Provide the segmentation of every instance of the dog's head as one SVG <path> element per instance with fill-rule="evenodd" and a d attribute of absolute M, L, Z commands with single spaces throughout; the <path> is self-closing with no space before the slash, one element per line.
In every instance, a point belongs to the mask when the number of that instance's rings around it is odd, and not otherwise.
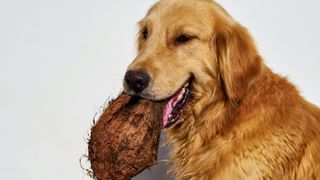
<path fill-rule="evenodd" d="M 179 102 L 189 97 L 190 90 L 195 99 L 201 99 L 206 94 L 212 96 L 222 93 L 226 100 L 240 100 L 245 94 L 255 76 L 259 73 L 261 65 L 260 59 L 251 37 L 245 29 L 235 21 L 232 18 L 229 14 L 215 2 L 208 0 L 161 0 L 152 7 L 147 14 L 139 23 L 139 29 L 137 44 L 138 55 L 129 67 L 124 79 L 124 88 L 127 93 L 134 95 L 138 95 L 153 100 L 167 100 L 167 103 L 164 114 L 164 121 L 170 122 L 171 115 L 175 118 L 171 113 L 175 112 L 175 105 L 183 106 L 183 103 Z"/>

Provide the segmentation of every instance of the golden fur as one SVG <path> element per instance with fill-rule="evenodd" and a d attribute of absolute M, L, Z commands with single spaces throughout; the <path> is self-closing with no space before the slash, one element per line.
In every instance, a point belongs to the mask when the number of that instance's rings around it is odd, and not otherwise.
<path fill-rule="evenodd" d="M 320 179 L 320 112 L 319 108 L 304 100 L 293 85 L 286 79 L 274 73 L 264 64 L 248 31 L 234 20 L 228 13 L 215 2 L 208 0 L 161 0 L 152 7 L 146 16 L 139 24 L 141 30 L 138 36 L 138 55 L 128 69 L 145 71 L 152 77 L 149 87 L 142 92 L 141 96 L 154 100 L 162 100 L 171 96 L 192 76 L 194 77 L 192 84 L 192 99 L 179 121 L 174 127 L 167 129 L 168 142 L 172 143 L 171 159 L 173 172 L 177 179 L 199 180 L 228 179 Z M 180 35 L 187 35 L 190 39 L 184 42 L 176 41 Z"/>

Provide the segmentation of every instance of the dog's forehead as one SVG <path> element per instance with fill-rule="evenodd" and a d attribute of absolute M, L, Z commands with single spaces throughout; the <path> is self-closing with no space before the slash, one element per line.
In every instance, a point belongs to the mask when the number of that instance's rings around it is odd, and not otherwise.
<path fill-rule="evenodd" d="M 180 32 L 184 29 L 193 29 L 193 34 L 200 34 L 205 38 L 210 36 L 216 31 L 215 24 L 222 24 L 217 22 L 229 23 L 233 23 L 231 17 L 219 4 L 214 1 L 210 0 L 161 0 L 151 7 L 146 16 L 142 21 L 141 25 L 144 27 L 150 27 L 154 30 L 156 29 L 160 32 Z"/>
<path fill-rule="evenodd" d="M 170 27 L 170 25 L 178 25 L 176 24 L 189 25 L 187 24 L 193 25 L 210 24 L 213 19 L 210 9 L 208 6 L 209 1 L 205 0 L 161 0 L 153 6 L 149 10 L 145 19 L 151 21 L 155 24 L 160 25 L 165 25 L 165 27 Z"/>

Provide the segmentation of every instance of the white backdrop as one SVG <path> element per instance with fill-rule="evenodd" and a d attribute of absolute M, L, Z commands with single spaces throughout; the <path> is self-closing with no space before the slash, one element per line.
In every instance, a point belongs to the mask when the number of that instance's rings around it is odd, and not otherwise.
<path fill-rule="evenodd" d="M 0 180 L 88 180 L 89 178 L 81 171 L 78 160 L 86 151 L 85 139 L 90 128 L 94 114 L 109 96 L 114 96 L 121 91 L 122 78 L 127 66 L 134 56 L 135 23 L 144 15 L 148 7 L 153 4 L 155 0 L 120 0 L 116 1 L 100 0 L 0 0 L 0 135 L 1 139 L 0 152 Z M 252 0 L 240 1 L 220 0 L 223 6 L 239 21 L 250 30 L 255 38 L 261 53 L 271 67 L 277 72 L 286 76 L 299 87 L 302 94 L 313 103 L 320 105 L 320 87 L 319 83 L 320 71 L 320 20 L 320 1 L 312 0 L 268 0 L 260 1 Z M 163 168 L 156 168 L 155 173 L 148 172 L 136 179 L 167 179 L 160 176 L 164 172 Z"/>

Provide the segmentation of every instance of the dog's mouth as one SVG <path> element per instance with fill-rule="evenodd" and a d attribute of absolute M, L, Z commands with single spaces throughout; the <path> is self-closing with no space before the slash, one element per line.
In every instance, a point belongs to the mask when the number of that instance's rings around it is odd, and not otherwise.
<path fill-rule="evenodd" d="M 183 110 L 187 103 L 190 98 L 191 94 L 191 78 L 188 82 L 183 85 L 183 87 L 178 90 L 175 94 L 168 98 L 165 102 L 163 114 L 163 121 L 162 119 L 163 128 L 167 128 L 171 127 L 178 122 L 179 119 Z"/>

